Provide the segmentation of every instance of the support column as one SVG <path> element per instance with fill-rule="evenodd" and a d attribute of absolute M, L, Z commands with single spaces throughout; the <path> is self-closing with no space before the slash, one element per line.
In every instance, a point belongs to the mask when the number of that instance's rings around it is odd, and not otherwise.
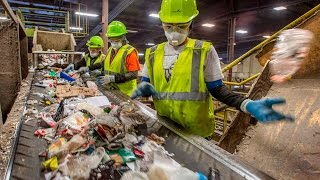
<path fill-rule="evenodd" d="M 228 58 L 228 64 L 230 64 L 234 59 L 234 49 L 235 39 L 236 23 L 236 19 L 235 17 L 231 17 L 229 20 L 228 27 Z M 228 72 L 228 77 L 227 79 L 230 83 L 232 80 L 232 70 L 231 68 Z"/>
<path fill-rule="evenodd" d="M 103 39 L 104 43 L 103 53 L 106 54 L 108 49 L 108 39 L 106 35 L 108 26 L 108 0 L 102 0 L 102 33 L 101 35 Z"/>

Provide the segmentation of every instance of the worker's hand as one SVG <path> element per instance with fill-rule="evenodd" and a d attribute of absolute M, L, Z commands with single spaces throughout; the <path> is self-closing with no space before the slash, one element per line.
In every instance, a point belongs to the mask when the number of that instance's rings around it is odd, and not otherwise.
<path fill-rule="evenodd" d="M 92 71 L 90 73 L 91 76 L 100 76 L 102 74 L 101 71 L 102 70 L 97 70 L 99 69 Z"/>
<path fill-rule="evenodd" d="M 293 117 L 289 115 L 285 115 L 282 113 L 275 111 L 272 107 L 273 105 L 278 104 L 283 104 L 285 103 L 285 99 L 281 98 L 264 98 L 266 99 L 257 100 L 248 102 L 246 106 L 246 110 L 254 117 L 259 121 L 262 122 L 269 122 L 278 120 L 287 120 L 294 121 L 294 117 Z"/>
<path fill-rule="evenodd" d="M 64 70 L 66 72 L 74 70 L 74 64 L 72 63 L 68 65 Z"/>
<path fill-rule="evenodd" d="M 80 73 L 85 73 L 89 71 L 89 68 L 87 67 L 80 67 L 78 71 Z"/>
<path fill-rule="evenodd" d="M 97 83 L 100 85 L 106 85 L 112 83 L 110 82 L 115 82 L 115 76 L 109 75 L 104 75 L 106 76 L 101 76 L 97 78 Z"/>
<path fill-rule="evenodd" d="M 151 84 L 147 82 L 141 82 L 138 86 L 136 90 L 134 92 L 131 97 L 133 99 L 135 99 L 139 97 L 149 97 L 153 95 L 157 94 L 152 84 Z"/>

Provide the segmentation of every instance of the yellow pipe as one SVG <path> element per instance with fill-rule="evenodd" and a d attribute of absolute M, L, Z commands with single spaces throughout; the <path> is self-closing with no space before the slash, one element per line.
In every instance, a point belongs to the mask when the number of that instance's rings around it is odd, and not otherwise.
<path fill-rule="evenodd" d="M 230 82 L 224 81 L 224 84 L 229 85 L 236 86 L 240 86 L 245 84 L 257 78 L 262 73 L 258 73 L 254 75 L 238 83 L 236 82 Z"/>
<path fill-rule="evenodd" d="M 309 11 L 292 22 L 274 34 L 269 38 L 259 44 L 255 47 L 250 50 L 237 59 L 233 61 L 233 62 L 229 64 L 224 68 L 223 68 L 222 72 L 226 72 L 227 71 L 236 65 L 244 60 L 255 52 L 263 47 L 278 36 L 279 34 L 285 30 L 290 29 L 297 26 L 298 25 L 308 18 L 315 14 L 316 13 L 320 10 L 320 4 L 318 5 Z"/>

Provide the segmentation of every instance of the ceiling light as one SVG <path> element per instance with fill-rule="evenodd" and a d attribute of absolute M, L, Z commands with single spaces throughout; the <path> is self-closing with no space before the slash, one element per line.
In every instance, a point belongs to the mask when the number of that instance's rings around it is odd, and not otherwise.
<path fill-rule="evenodd" d="M 234 43 L 234 46 L 238 44 Z"/>
<path fill-rule="evenodd" d="M 268 39 L 268 38 L 272 37 L 268 35 L 264 35 L 263 37 Z"/>
<path fill-rule="evenodd" d="M 5 17 L 0 17 L 1 20 L 7 20 L 9 18 Z"/>
<path fill-rule="evenodd" d="M 96 17 L 100 15 L 96 14 L 84 13 L 80 12 L 75 12 L 76 15 L 81 15 L 83 16 Z"/>
<path fill-rule="evenodd" d="M 159 14 L 154 13 L 150 13 L 152 14 L 149 14 L 149 16 L 157 18 L 159 18 Z"/>
<path fill-rule="evenodd" d="M 206 23 L 204 24 L 202 24 L 202 26 L 207 27 L 214 27 L 215 25 L 214 24 Z"/>
<path fill-rule="evenodd" d="M 245 30 L 244 30 L 237 30 L 236 32 L 240 34 L 245 34 L 249 32 Z"/>
<path fill-rule="evenodd" d="M 143 56 L 145 54 L 141 53 L 138 53 L 139 56 Z"/>
<path fill-rule="evenodd" d="M 154 46 L 156 44 L 152 43 L 148 43 L 145 45 L 150 46 Z"/>
<path fill-rule="evenodd" d="M 223 60 L 223 58 L 219 58 L 219 60 Z"/>
<path fill-rule="evenodd" d="M 70 27 L 70 30 L 78 30 L 82 31 L 83 29 L 84 28 L 76 27 Z"/>
<path fill-rule="evenodd" d="M 287 8 L 283 6 L 281 6 L 277 7 L 273 8 L 273 9 L 278 11 L 282 10 L 286 10 Z"/>
<path fill-rule="evenodd" d="M 127 30 L 128 33 L 137 33 L 139 31 L 131 30 Z"/>

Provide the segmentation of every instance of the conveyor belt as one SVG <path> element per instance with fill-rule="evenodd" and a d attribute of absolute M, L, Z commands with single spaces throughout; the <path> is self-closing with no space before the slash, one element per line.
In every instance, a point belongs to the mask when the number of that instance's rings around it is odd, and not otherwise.
<path fill-rule="evenodd" d="M 189 135 L 180 130 L 170 121 L 164 118 L 157 116 L 155 111 L 137 101 L 131 101 L 137 105 L 144 114 L 139 117 L 147 120 L 148 132 L 154 132 L 166 139 L 165 149 L 169 152 L 175 154 L 174 159 L 181 164 L 194 171 L 200 171 L 208 175 L 210 167 L 214 169 L 220 177 L 220 179 L 272 179 L 271 177 L 239 161 L 232 155 L 213 144 L 200 137 Z M 41 167 L 40 163 L 45 159 L 39 158 L 38 154 L 46 149 L 47 142 L 34 136 L 34 132 L 38 127 L 37 121 L 29 121 L 22 124 L 20 132 L 20 136 L 17 140 L 17 146 L 12 149 L 16 149 L 16 153 L 12 155 L 12 168 L 9 166 L 7 173 L 7 179 L 44 179 L 44 175 L 41 171 Z M 113 103 L 118 104 L 121 102 L 130 100 L 129 97 L 117 91 L 102 91 L 109 99 Z M 44 89 L 32 86 L 31 92 L 39 92 L 44 91 Z M 30 95 L 30 99 L 37 99 L 37 96 Z M 35 77 L 41 77 L 38 73 Z"/>

